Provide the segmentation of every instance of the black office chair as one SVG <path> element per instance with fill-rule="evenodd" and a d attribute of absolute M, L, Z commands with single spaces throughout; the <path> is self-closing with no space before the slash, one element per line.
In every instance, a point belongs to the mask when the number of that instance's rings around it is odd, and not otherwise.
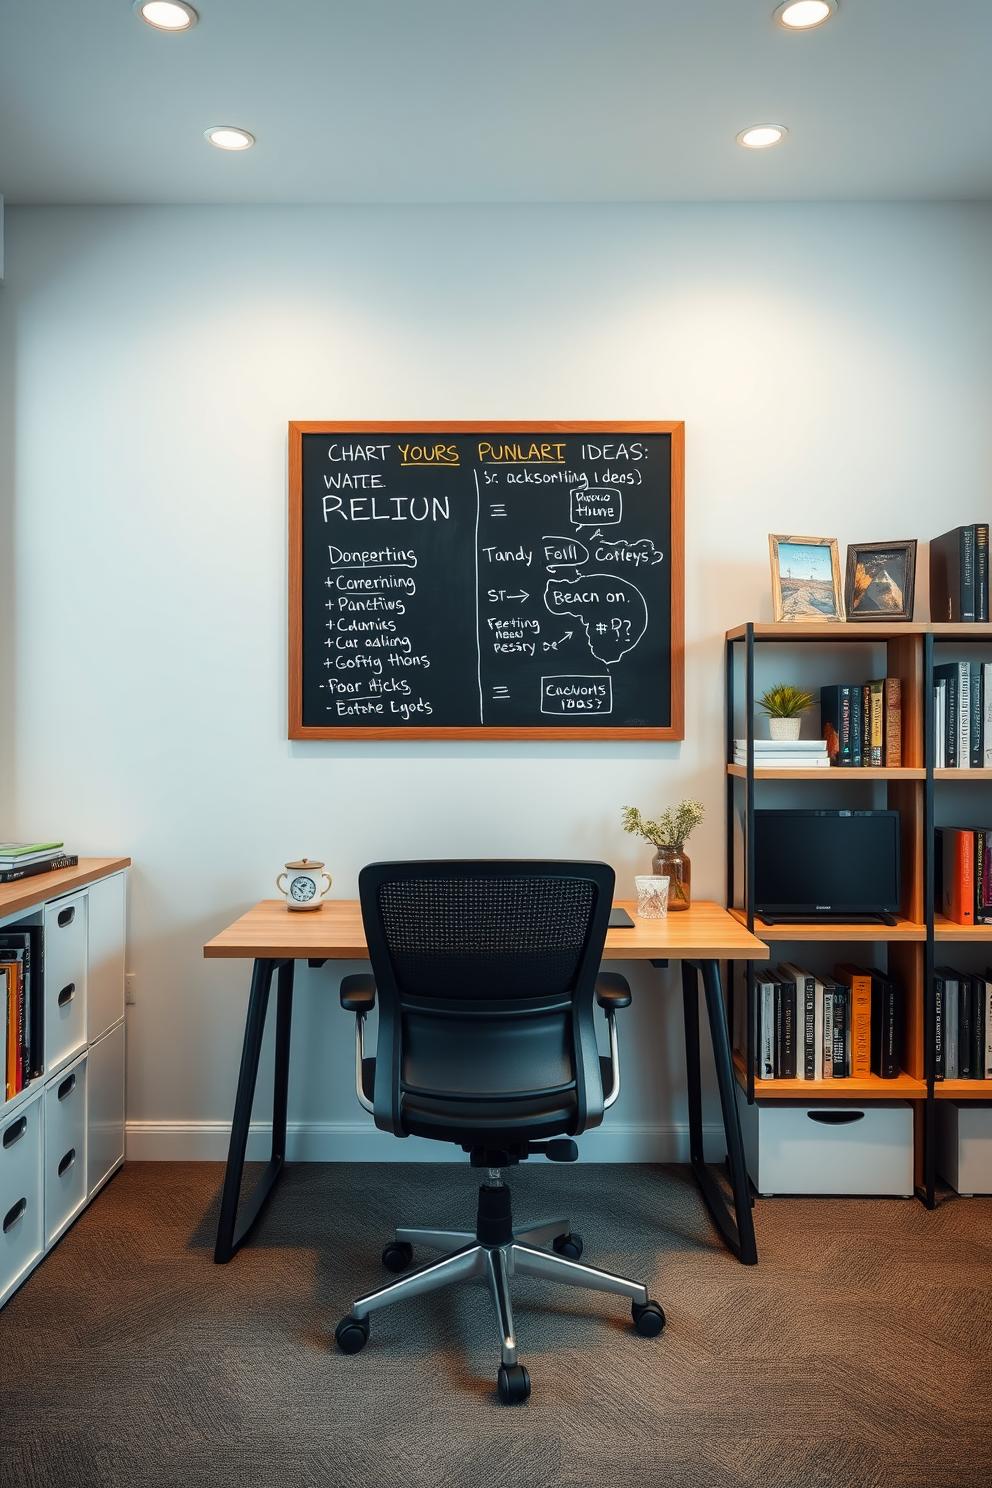
<path fill-rule="evenodd" d="M 599 973 L 614 885 L 614 872 L 607 864 L 529 861 L 431 861 L 372 864 L 359 875 L 360 898 L 373 975 L 348 976 L 341 984 L 341 1006 L 357 1015 L 356 1076 L 358 1099 L 382 1130 L 460 1144 L 471 1156 L 471 1166 L 489 1170 L 480 1190 L 475 1231 L 398 1229 L 381 1254 L 385 1266 L 397 1273 L 411 1264 L 414 1244 L 446 1253 L 400 1279 L 359 1297 L 334 1333 L 344 1353 L 358 1352 L 369 1339 L 369 1315 L 377 1308 L 469 1278 L 486 1277 L 500 1331 L 499 1395 L 505 1404 L 524 1401 L 530 1393 L 529 1373 L 518 1361 L 509 1289 L 514 1273 L 630 1296 L 635 1327 L 647 1337 L 661 1334 L 666 1315 L 641 1284 L 579 1263 L 583 1242 L 564 1219 L 515 1230 L 502 1170 L 538 1152 L 555 1161 L 574 1161 L 579 1153 L 572 1137 L 600 1124 L 621 1086 L 614 1013 L 632 1000 L 624 978 Z M 593 997 L 606 1012 L 611 1057 L 599 1057 L 593 1021 Z M 366 1058 L 363 1026 L 379 995 L 377 1056 Z"/>

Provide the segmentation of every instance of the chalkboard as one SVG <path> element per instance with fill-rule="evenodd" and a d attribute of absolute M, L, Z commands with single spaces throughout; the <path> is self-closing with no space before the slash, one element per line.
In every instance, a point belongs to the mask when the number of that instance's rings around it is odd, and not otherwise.
<path fill-rule="evenodd" d="M 383 738 L 679 739 L 683 737 L 683 427 L 682 423 L 405 424 L 290 423 L 290 738 Z"/>

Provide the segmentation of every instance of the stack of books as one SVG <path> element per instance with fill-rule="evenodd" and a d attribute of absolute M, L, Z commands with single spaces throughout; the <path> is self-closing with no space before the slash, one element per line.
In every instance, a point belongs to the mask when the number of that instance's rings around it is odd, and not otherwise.
<path fill-rule="evenodd" d="M 41 925 L 22 925 L 0 932 L 0 1081 L 8 1101 L 43 1072 L 42 1001 L 43 929 Z"/>
<path fill-rule="evenodd" d="M 0 883 L 8 883 L 33 875 L 78 865 L 78 855 L 64 853 L 64 843 L 37 843 L 1 842 L 0 847 Z"/>
<path fill-rule="evenodd" d="M 901 679 L 889 677 L 864 683 L 821 687 L 821 730 L 831 763 L 836 766 L 854 768 L 877 767 L 898 767 L 902 766 Z"/>
<path fill-rule="evenodd" d="M 935 968 L 935 1079 L 992 1079 L 992 970 L 987 969 L 983 975 L 963 974 L 947 966 Z"/>
<path fill-rule="evenodd" d="M 935 871 L 935 906 L 948 920 L 961 925 L 992 925 L 992 828 L 944 828 L 936 830 Z"/>
<path fill-rule="evenodd" d="M 756 970 L 757 1036 L 755 1075 L 758 1080 L 793 1079 L 814 1081 L 876 1075 L 884 1079 L 896 1079 L 902 1066 L 903 1000 L 901 987 L 875 968 L 866 969 L 847 963 L 836 967 L 833 979 L 822 979 L 791 962 Z M 744 1047 L 741 1027 L 737 1028 L 738 1047 Z"/>
<path fill-rule="evenodd" d="M 930 577 L 930 615 L 933 622 L 977 622 L 989 620 L 988 523 L 956 528 L 929 543 Z"/>
<path fill-rule="evenodd" d="M 795 768 L 800 769 L 829 768 L 830 762 L 827 752 L 827 746 L 825 740 L 801 740 L 795 741 L 753 740 L 754 768 Z M 747 740 L 738 738 L 734 742 L 734 764 L 747 766 Z"/>
<path fill-rule="evenodd" d="M 992 768 L 992 662 L 952 662 L 934 667 L 935 768 Z"/>

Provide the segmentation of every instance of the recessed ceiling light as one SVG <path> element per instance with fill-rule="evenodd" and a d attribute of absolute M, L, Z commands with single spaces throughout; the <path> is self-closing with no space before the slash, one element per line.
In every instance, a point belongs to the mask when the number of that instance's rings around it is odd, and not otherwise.
<path fill-rule="evenodd" d="M 133 10 L 141 19 L 154 28 L 171 32 L 187 31 L 196 25 L 198 17 L 196 11 L 182 0 L 134 0 Z"/>
<path fill-rule="evenodd" d="M 204 132 L 206 139 L 217 148 L 230 151 L 240 151 L 250 148 L 255 142 L 254 136 L 246 130 L 231 126 L 214 126 Z"/>
<path fill-rule="evenodd" d="M 785 28 L 794 30 L 809 29 L 820 25 L 837 12 L 837 0 L 785 0 L 776 9 L 774 13 L 775 19 Z"/>
<path fill-rule="evenodd" d="M 778 143 L 787 133 L 785 126 L 770 123 L 747 127 L 736 135 L 737 142 L 748 149 L 763 149 Z"/>

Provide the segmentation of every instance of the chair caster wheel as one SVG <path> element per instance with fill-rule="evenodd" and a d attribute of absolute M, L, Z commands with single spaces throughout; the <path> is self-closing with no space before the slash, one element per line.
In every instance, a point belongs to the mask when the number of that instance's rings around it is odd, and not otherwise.
<path fill-rule="evenodd" d="M 527 1369 L 523 1366 L 518 1364 L 510 1366 L 501 1365 L 498 1372 L 497 1381 L 499 1396 L 503 1404 L 513 1404 L 522 1403 L 527 1400 L 531 1392 L 530 1378 Z"/>
<path fill-rule="evenodd" d="M 583 1239 L 578 1233 L 570 1232 L 553 1239 L 552 1246 L 554 1251 L 565 1258 L 577 1261 L 581 1258 L 583 1251 Z"/>
<path fill-rule="evenodd" d="M 411 1263 L 413 1259 L 413 1247 L 409 1242 L 389 1241 L 383 1249 L 381 1257 L 383 1265 L 392 1272 L 397 1273 L 406 1269 Z"/>
<path fill-rule="evenodd" d="M 347 1315 L 339 1321 L 335 1330 L 335 1339 L 340 1349 L 347 1354 L 353 1354 L 359 1352 L 367 1343 L 369 1336 L 369 1324 L 367 1319 L 357 1319 L 350 1315 Z"/>
<path fill-rule="evenodd" d="M 632 1302 L 631 1312 L 635 1327 L 639 1334 L 646 1337 L 655 1337 L 661 1334 L 666 1324 L 666 1316 L 660 1304 L 653 1300 L 649 1300 L 646 1304 L 642 1305 Z"/>

